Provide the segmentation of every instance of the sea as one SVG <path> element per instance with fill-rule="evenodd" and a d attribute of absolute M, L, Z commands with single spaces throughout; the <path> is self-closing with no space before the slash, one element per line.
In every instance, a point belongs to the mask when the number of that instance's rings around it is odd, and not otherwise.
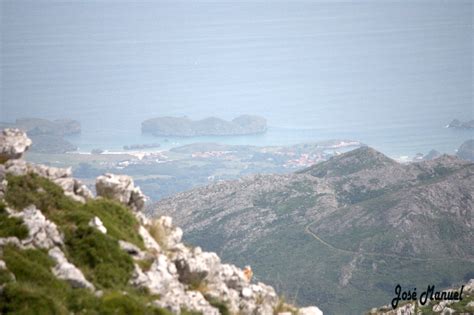
<path fill-rule="evenodd" d="M 0 62 L 0 121 L 13 122 L 16 118 L 29 117 L 78 119 L 82 125 L 82 134 L 68 138 L 84 153 L 92 149 L 119 150 L 125 145 L 160 143 L 163 149 L 195 142 L 212 142 L 248 145 L 284 145 L 332 139 L 358 140 L 392 157 L 410 157 L 419 152 L 426 153 L 432 149 L 451 154 L 466 140 L 474 138 L 474 131 L 445 128 L 452 119 L 474 120 L 473 83 L 473 1 L 228 1 L 196 0 L 150 1 L 74 0 L 48 1 L 0 0 L 1 57 Z M 160 116 L 186 116 L 194 120 L 212 116 L 230 119 L 242 114 L 261 115 L 267 119 L 269 128 L 266 134 L 232 137 L 157 138 L 140 133 L 140 125 L 143 120 Z"/>

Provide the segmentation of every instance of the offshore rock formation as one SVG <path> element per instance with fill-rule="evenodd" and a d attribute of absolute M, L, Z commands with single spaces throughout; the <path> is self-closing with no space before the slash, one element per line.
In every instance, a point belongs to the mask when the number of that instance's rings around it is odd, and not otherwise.
<path fill-rule="evenodd" d="M 465 122 L 461 122 L 461 121 L 457 119 L 453 119 L 447 126 L 448 128 L 467 129 L 473 129 L 474 127 L 474 120 L 467 121 Z"/>
<path fill-rule="evenodd" d="M 222 136 L 237 135 L 256 134 L 265 132 L 267 128 L 266 121 L 264 118 L 258 116 L 242 115 L 230 121 L 226 121 L 215 117 L 211 117 L 200 120 L 194 121 L 184 117 L 161 117 L 149 119 L 142 122 L 142 132 L 151 133 L 156 136 L 182 136 L 186 137 L 191 136 Z"/>
<path fill-rule="evenodd" d="M 70 119 L 49 120 L 37 118 L 20 118 L 22 119 L 17 119 L 15 123 L 4 123 L 0 122 L 0 128 L 4 127 L 17 128 L 27 133 L 29 137 L 33 140 L 33 144 L 30 149 L 32 152 L 47 153 L 63 153 L 77 150 L 77 147 L 62 137 L 81 133 L 81 126 L 78 121 Z"/>
<path fill-rule="evenodd" d="M 0 198 L 0 220 L 6 224 L 0 224 L 0 312 L 14 312 L 20 308 L 54 313 L 62 310 L 70 313 L 91 311 L 97 313 L 109 312 L 133 314 L 187 314 L 191 311 L 207 315 L 230 314 L 260 314 L 264 315 L 283 314 L 318 315 L 323 314 L 316 306 L 299 309 L 281 300 L 273 288 L 260 282 L 254 283 L 246 273 L 238 267 L 222 263 L 216 253 L 202 251 L 199 247 L 191 248 L 182 243 L 182 230 L 174 225 L 171 218 L 165 216 L 155 220 L 148 219 L 140 211 L 144 206 L 145 197 L 129 177 L 107 174 L 97 178 L 96 186 L 99 198 L 94 198 L 88 189 L 72 177 L 70 169 L 61 169 L 31 164 L 19 159 L 30 143 L 25 134 L 17 130 L 10 130 L 3 133 L 2 152 L 7 152 L 8 161 L 1 165 L 3 194 Z M 22 291 L 22 287 L 31 288 L 36 295 L 35 299 L 29 299 L 29 291 Z M 54 295 L 66 294 L 60 299 Z"/>
<path fill-rule="evenodd" d="M 10 125 L 9 127 L 13 128 L 17 128 L 26 132 L 27 132 L 28 136 L 49 135 L 63 136 L 77 134 L 81 132 L 81 126 L 79 122 L 75 120 L 70 119 L 66 119 L 50 120 L 38 118 L 21 118 L 10 124 L 4 123 L 0 123 L 2 125 Z"/>

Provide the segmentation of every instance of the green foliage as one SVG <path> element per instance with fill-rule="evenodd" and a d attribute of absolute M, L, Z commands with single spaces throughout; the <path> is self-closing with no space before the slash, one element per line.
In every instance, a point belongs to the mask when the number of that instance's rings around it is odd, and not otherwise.
<path fill-rule="evenodd" d="M 137 231 L 139 224 L 129 209 L 115 202 L 105 199 L 95 200 L 91 200 L 84 204 L 79 203 L 64 195 L 63 190 L 57 185 L 47 179 L 31 173 L 23 176 L 8 176 L 8 185 L 5 200 L 12 206 L 17 209 L 22 209 L 27 206 L 33 204 L 42 211 L 45 216 L 56 223 L 63 232 L 68 229 L 75 229 L 80 226 L 86 225 L 94 216 L 98 216 L 103 222 L 108 231 L 108 234 L 114 238 L 124 240 L 132 243 L 142 248 L 144 247 L 143 242 Z"/>
<path fill-rule="evenodd" d="M 47 179 L 31 173 L 24 176 L 17 176 L 7 175 L 8 186 L 5 198 L 8 204 L 17 209 L 22 209 L 32 204 L 43 211 L 45 214 L 58 209 L 69 209 L 74 207 L 76 203 L 71 199 L 64 196 L 62 189 Z"/>
<path fill-rule="evenodd" d="M 41 210 L 46 217 L 56 223 L 65 236 L 65 246 L 64 251 L 68 259 L 82 271 L 87 279 L 93 283 L 95 287 L 110 293 L 99 300 L 85 290 L 72 289 L 66 282 L 58 280 L 51 273 L 52 264 L 47 254 L 38 250 L 20 251 L 9 246 L 4 255 L 9 269 L 17 276 L 18 282 L 9 286 L 2 298 L 6 305 L 5 312 L 33 314 L 36 309 L 45 314 L 81 312 L 85 307 L 98 314 L 167 314 L 165 311 L 146 307 L 151 296 L 143 292 L 130 293 L 132 289 L 128 284 L 133 268 L 133 262 L 130 256 L 119 247 L 118 240 L 126 240 L 144 249 L 143 241 L 138 233 L 139 224 L 129 209 L 115 202 L 106 199 L 92 200 L 83 205 L 65 196 L 61 188 L 47 179 L 33 174 L 22 176 L 9 176 L 5 199 L 11 207 L 21 209 L 32 204 Z M 8 234 L 12 234 L 12 222 L 16 224 L 14 234 L 20 235 L 23 227 L 16 222 L 0 220 L 0 234 L 7 230 L 4 226 L 8 223 Z M 96 216 L 99 217 L 107 229 L 107 234 L 103 234 L 96 229 L 88 226 L 89 221 Z M 4 205 L 0 203 L 0 217 L 4 212 Z M 126 298 L 116 290 L 129 292 Z M 8 280 L 7 276 L 0 275 L 2 279 Z"/>
<path fill-rule="evenodd" d="M 125 287 L 133 269 L 132 259 L 118 245 L 119 239 L 131 242 L 143 248 L 143 243 L 137 231 L 138 223 L 130 211 L 119 204 L 105 199 L 88 201 L 85 205 L 74 201 L 64 195 L 61 188 L 48 180 L 33 174 L 22 176 L 9 176 L 6 200 L 13 206 L 20 209 L 33 203 L 51 220 L 55 222 L 64 233 L 66 237 L 66 254 L 71 261 L 84 271 L 87 278 L 99 287 L 104 288 Z M 89 227 L 88 223 L 94 216 L 98 216 L 103 222 L 108 231 L 107 236 L 94 229 Z"/>
<path fill-rule="evenodd" d="M 16 281 L 8 283 L 0 296 L 0 305 L 3 305 L 0 311 L 0 313 L 23 314 L 60 314 L 66 312 L 65 307 L 60 305 L 64 298 L 64 293 L 69 290 L 68 285 L 61 281 L 57 280 L 51 272 L 52 262 L 45 252 L 38 250 L 21 250 L 12 246 L 7 246 L 3 248 L 3 259 L 6 263 L 8 270 L 15 275 Z"/>
<path fill-rule="evenodd" d="M 153 258 L 149 257 L 150 258 L 146 258 L 139 260 L 134 261 L 138 264 L 138 265 L 144 272 L 149 271 L 154 260 Z"/>
<path fill-rule="evenodd" d="M 7 237 L 14 236 L 20 239 L 25 239 L 28 235 L 28 231 L 27 227 L 23 224 L 22 220 L 18 218 L 8 217 L 8 214 L 5 209 L 5 205 L 0 202 L 0 237 Z"/>
<path fill-rule="evenodd" d="M 40 250 L 21 250 L 12 246 L 6 246 L 1 257 L 6 263 L 8 269 L 16 276 L 16 281 L 7 282 L 0 295 L 0 314 L 7 314 L 127 314 L 137 314 L 170 315 L 168 311 L 147 305 L 153 297 L 128 290 L 126 293 L 116 290 L 106 291 L 101 298 L 96 297 L 93 293 L 86 289 L 74 289 L 67 283 L 55 277 L 51 272 L 52 262 L 46 253 Z"/>
<path fill-rule="evenodd" d="M 231 314 L 229 310 L 227 305 L 223 302 L 218 300 L 215 298 L 209 296 L 205 296 L 206 300 L 210 303 L 209 304 L 218 309 L 220 314 L 223 315 L 229 315 Z"/>
<path fill-rule="evenodd" d="M 12 274 L 7 270 L 3 269 L 0 269 L 0 285 L 4 284 L 13 280 Z"/>
<path fill-rule="evenodd" d="M 103 288 L 122 288 L 126 286 L 133 270 L 133 262 L 129 255 L 120 248 L 117 241 L 108 235 L 105 235 L 93 228 L 80 226 L 76 231 L 66 233 L 66 244 L 69 256 L 74 264 L 82 268 L 87 278 L 91 279 L 93 283 Z"/>
<path fill-rule="evenodd" d="M 91 213 L 100 218 L 107 229 L 107 234 L 117 239 L 124 240 L 134 244 L 143 249 L 144 247 L 142 239 L 137 232 L 139 225 L 131 211 L 118 203 L 105 199 L 101 199 L 97 200 L 92 200 L 87 202 L 84 206 L 84 212 Z"/>

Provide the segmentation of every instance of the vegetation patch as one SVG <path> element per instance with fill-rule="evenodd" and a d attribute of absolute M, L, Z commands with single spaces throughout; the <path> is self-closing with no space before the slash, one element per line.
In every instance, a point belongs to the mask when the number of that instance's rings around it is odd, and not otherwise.
<path fill-rule="evenodd" d="M 63 191 L 60 187 L 49 180 L 32 173 L 22 176 L 17 176 L 7 175 L 8 184 L 5 199 L 7 203 L 17 209 L 22 209 L 30 205 L 34 204 L 37 208 L 42 210 L 45 215 L 58 209 L 70 209 L 77 208 L 79 204 L 68 197 L 64 196 Z"/>
<path fill-rule="evenodd" d="M 133 270 L 133 262 L 131 257 L 119 247 L 118 241 L 107 235 L 105 235 L 93 228 L 89 227 L 80 227 L 76 230 L 66 234 L 66 244 L 68 251 L 68 255 L 74 264 L 82 269 L 88 279 L 101 288 L 124 288 L 127 284 Z"/>
<path fill-rule="evenodd" d="M 143 249 L 144 249 L 143 241 L 137 232 L 140 225 L 130 210 L 116 202 L 105 199 L 89 200 L 83 207 L 85 212 L 93 214 L 101 219 L 104 225 L 107 229 L 107 234 L 117 239 L 123 240 L 134 244 Z"/>
<path fill-rule="evenodd" d="M 218 309 L 220 314 L 223 315 L 229 315 L 231 314 L 226 303 L 223 302 L 218 300 L 215 298 L 208 296 L 204 295 L 205 299 L 209 302 L 209 304 Z"/>
<path fill-rule="evenodd" d="M 44 251 L 35 249 L 21 250 L 13 246 L 5 246 L 1 257 L 6 263 L 8 270 L 15 275 L 16 281 L 8 281 L 0 294 L 0 314 L 7 314 L 115 314 L 134 314 L 171 315 L 167 310 L 149 306 L 149 302 L 155 297 L 138 293 L 131 290 L 122 291 L 112 290 L 106 290 L 100 299 L 87 289 L 74 289 L 67 283 L 55 277 L 51 271 L 52 261 Z M 2 273 L 0 273 L 0 279 L 2 279 Z"/>
<path fill-rule="evenodd" d="M 25 226 L 20 218 L 9 217 L 4 204 L 0 202 L 0 238 L 7 237 L 16 237 L 20 239 L 25 239 L 28 235 L 28 230 L 26 226 Z"/>

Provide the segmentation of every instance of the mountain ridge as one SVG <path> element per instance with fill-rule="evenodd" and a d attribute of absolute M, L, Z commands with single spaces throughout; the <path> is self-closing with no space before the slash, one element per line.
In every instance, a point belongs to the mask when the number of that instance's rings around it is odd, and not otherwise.
<path fill-rule="evenodd" d="M 421 283 L 430 277 L 439 284 L 447 285 L 473 276 L 474 253 L 470 245 L 473 238 L 473 203 L 474 164 L 452 156 L 444 155 L 434 160 L 405 164 L 398 163 L 371 148 L 359 148 L 293 174 L 281 175 L 258 175 L 199 188 L 160 201 L 155 205 L 156 213 L 172 215 L 188 233 L 187 241 L 218 252 L 224 257 L 237 261 L 247 260 L 269 279 L 278 275 L 284 279 L 280 284 L 286 292 L 298 292 L 298 301 L 303 304 L 317 302 L 328 314 L 344 312 L 349 306 L 360 312 L 387 301 L 393 288 L 389 288 L 398 278 L 412 284 Z M 447 272 L 445 262 L 453 263 L 459 270 Z M 378 291 L 373 298 L 368 299 L 365 292 L 370 289 Z M 325 271 L 328 275 L 314 274 L 313 270 Z M 423 271 L 423 263 L 431 266 Z M 297 289 L 304 286 L 307 293 Z M 398 276 L 391 275 L 389 270 Z"/>

